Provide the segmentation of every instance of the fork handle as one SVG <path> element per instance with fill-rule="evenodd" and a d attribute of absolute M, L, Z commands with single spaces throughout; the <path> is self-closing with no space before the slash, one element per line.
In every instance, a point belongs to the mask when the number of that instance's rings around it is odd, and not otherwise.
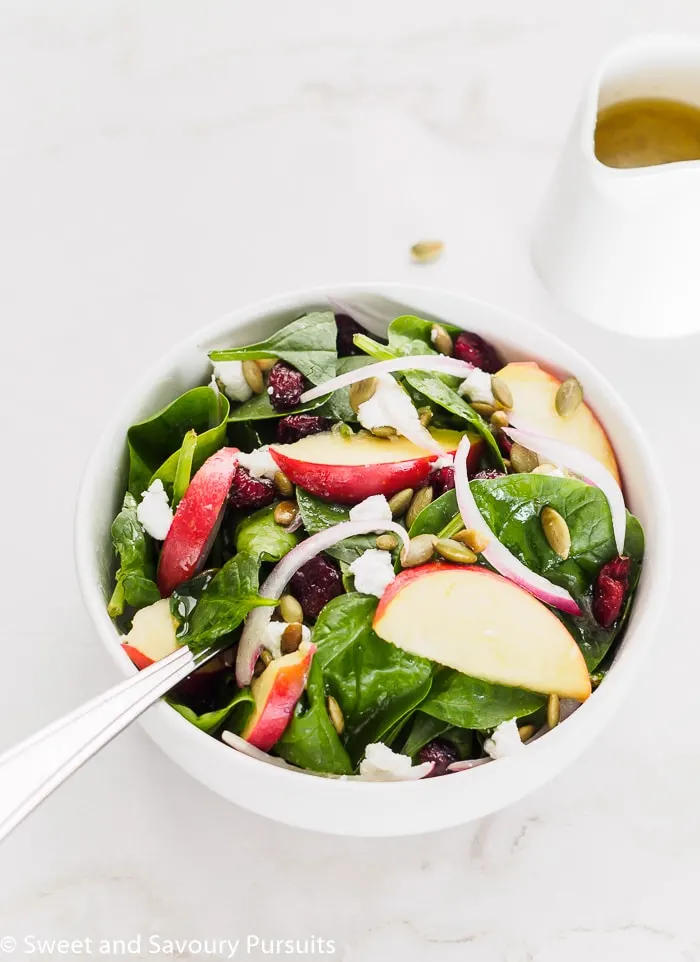
<path fill-rule="evenodd" d="M 55 789 L 85 762 L 175 685 L 192 672 L 197 662 L 187 647 L 183 647 L 46 727 L 0 756 L 0 841 L 4 838 Z"/>

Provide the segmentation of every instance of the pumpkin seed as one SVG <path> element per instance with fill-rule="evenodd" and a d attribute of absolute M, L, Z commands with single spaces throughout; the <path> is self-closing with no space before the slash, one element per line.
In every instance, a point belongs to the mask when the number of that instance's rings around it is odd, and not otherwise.
<path fill-rule="evenodd" d="M 472 409 L 484 418 L 489 418 L 493 415 L 495 408 L 493 405 L 483 402 L 469 402 Z"/>
<path fill-rule="evenodd" d="M 247 384 L 255 394 L 262 394 L 264 389 L 264 384 L 261 370 L 258 364 L 252 360 L 247 360 L 242 362 L 242 372 Z"/>
<path fill-rule="evenodd" d="M 509 410 L 513 409 L 513 400 L 512 393 L 506 381 L 497 375 L 491 376 L 491 390 L 496 400 L 502 405 L 504 409 Z"/>
<path fill-rule="evenodd" d="M 464 529 L 452 536 L 453 540 L 457 541 L 464 544 L 476 553 L 481 553 L 487 547 L 489 542 L 487 537 L 480 532 L 474 529 Z"/>
<path fill-rule="evenodd" d="M 279 607 L 279 611 L 284 621 L 289 624 L 303 621 L 303 611 L 300 603 L 295 597 L 289 594 L 285 594 L 280 598 Z"/>
<path fill-rule="evenodd" d="M 560 697 L 556 694 L 550 694 L 547 706 L 547 723 L 549 728 L 552 729 L 559 723 L 560 717 Z"/>
<path fill-rule="evenodd" d="M 502 428 L 508 426 L 509 422 L 508 414 L 502 410 L 496 410 L 490 417 L 490 423 L 497 428 Z"/>
<path fill-rule="evenodd" d="M 275 473 L 273 480 L 275 487 L 279 494 L 285 497 L 291 497 L 294 493 L 294 486 L 287 476 L 283 472 L 279 471 Z"/>
<path fill-rule="evenodd" d="M 266 667 L 265 663 L 260 656 L 256 661 L 253 673 L 254 678 L 258 678 L 264 671 Z M 269 655 L 269 652 L 266 653 Z"/>
<path fill-rule="evenodd" d="M 453 344 L 451 336 L 443 326 L 436 323 L 431 327 L 430 338 L 431 342 L 437 351 L 442 355 L 451 356 L 453 351 Z"/>
<path fill-rule="evenodd" d="M 422 407 L 418 409 L 419 419 L 421 426 L 428 427 L 432 421 L 433 417 L 433 410 L 429 407 Z"/>
<path fill-rule="evenodd" d="M 537 454 L 515 441 L 512 446 L 510 452 L 510 460 L 512 468 L 516 473 L 529 473 L 537 466 L 539 462 Z"/>
<path fill-rule="evenodd" d="M 398 545 L 398 539 L 396 535 L 392 533 L 388 533 L 379 536 L 376 540 L 376 547 L 381 550 L 394 550 Z"/>
<path fill-rule="evenodd" d="M 303 634 L 301 623 L 296 622 L 288 624 L 281 636 L 280 642 L 281 652 L 283 655 L 292 653 L 297 651 L 302 640 Z"/>
<path fill-rule="evenodd" d="M 556 393 L 555 400 L 555 408 L 559 416 L 563 418 L 571 416 L 578 408 L 583 400 L 583 389 L 579 381 L 574 377 L 569 377 L 560 386 Z"/>
<path fill-rule="evenodd" d="M 277 362 L 279 358 L 262 358 L 257 360 L 255 362 L 262 372 L 268 372 Z"/>
<path fill-rule="evenodd" d="M 536 730 L 536 726 L 531 724 L 526 724 L 519 728 L 519 732 L 520 738 L 523 743 L 527 741 L 535 734 Z"/>
<path fill-rule="evenodd" d="M 406 488 L 398 492 L 389 499 L 388 503 L 394 518 L 402 516 L 406 511 L 414 498 L 414 492 L 412 488 Z"/>
<path fill-rule="evenodd" d="M 403 567 L 407 567 L 416 566 L 424 563 L 432 557 L 437 539 L 435 535 L 429 534 L 423 534 L 410 539 L 408 547 L 403 547 L 400 556 L 400 560 Z"/>
<path fill-rule="evenodd" d="M 349 402 L 354 412 L 358 413 L 359 407 L 373 396 L 377 387 L 377 378 L 371 377 L 352 384 L 349 389 Z"/>
<path fill-rule="evenodd" d="M 334 697 L 329 695 L 327 698 L 327 709 L 330 720 L 338 735 L 342 735 L 345 725 L 343 713 L 337 701 Z"/>
<path fill-rule="evenodd" d="M 379 426 L 371 428 L 371 433 L 375 436 L 381 438 L 387 438 L 395 436 L 397 432 L 395 428 L 386 424 L 385 426 Z"/>
<path fill-rule="evenodd" d="M 266 667 L 273 661 L 273 657 L 270 651 L 264 648 L 261 651 L 261 652 L 259 657 L 265 667 Z"/>
<path fill-rule="evenodd" d="M 556 466 L 547 462 L 537 465 L 532 471 L 531 473 L 546 475 L 549 475 L 556 471 Z"/>
<path fill-rule="evenodd" d="M 429 485 L 418 490 L 415 494 L 406 512 L 405 519 L 406 526 L 409 530 L 422 510 L 432 502 L 433 498 L 433 488 Z"/>
<path fill-rule="evenodd" d="M 568 558 L 571 547 L 571 535 L 565 519 L 553 508 L 547 506 L 542 509 L 540 517 L 542 528 L 548 543 L 554 552 L 564 561 Z"/>
<path fill-rule="evenodd" d="M 333 424 L 331 428 L 331 433 L 337 437 L 343 438 L 346 441 L 354 436 L 353 428 L 348 424 L 341 421 Z"/>
<path fill-rule="evenodd" d="M 298 508 L 295 502 L 286 500 L 278 503 L 274 509 L 273 516 L 276 523 L 287 528 L 297 518 L 298 512 Z"/>
<path fill-rule="evenodd" d="M 438 259 L 441 255 L 444 249 L 444 242 L 435 240 L 428 240 L 415 243 L 410 250 L 413 260 L 417 263 L 429 263 Z"/>
<path fill-rule="evenodd" d="M 477 560 L 477 556 L 472 550 L 462 543 L 452 539 L 446 538 L 437 539 L 435 546 L 435 550 L 444 558 L 449 561 L 460 564 L 474 564 Z"/>

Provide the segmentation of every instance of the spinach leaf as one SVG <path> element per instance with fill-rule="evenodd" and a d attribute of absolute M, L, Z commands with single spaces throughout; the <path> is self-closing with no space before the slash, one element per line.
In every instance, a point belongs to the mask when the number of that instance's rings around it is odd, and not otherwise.
<path fill-rule="evenodd" d="M 362 758 L 366 744 L 378 741 L 402 718 L 412 711 L 426 696 L 430 688 L 434 665 L 430 661 L 407 653 L 381 639 L 374 633 L 371 624 L 378 599 L 363 594 L 351 593 L 333 599 L 322 611 L 313 630 L 312 639 L 317 646 L 315 661 L 322 669 L 327 688 L 338 702 L 345 718 L 345 744 L 351 758 L 356 764 Z"/>
<path fill-rule="evenodd" d="M 352 768 L 348 755 L 328 715 L 322 669 L 314 656 L 311 666 L 306 691 L 307 708 L 298 705 L 287 729 L 274 747 L 273 752 L 288 762 L 308 770 L 323 773 L 343 775 L 351 774 Z"/>
<path fill-rule="evenodd" d="M 452 727 L 449 723 L 425 714 L 418 710 L 412 718 L 409 732 L 400 752 L 414 758 L 423 747 L 436 738 L 440 737 Z"/>
<path fill-rule="evenodd" d="M 169 600 L 170 613 L 179 623 L 176 633 L 176 638 L 183 638 L 190 632 L 190 617 L 203 593 L 207 589 L 217 572 L 216 569 L 207 569 L 181 584 L 173 590 Z"/>
<path fill-rule="evenodd" d="M 130 459 L 128 489 L 136 498 L 143 492 L 154 478 L 160 478 L 165 485 L 172 485 L 175 479 L 182 445 L 188 432 L 193 429 L 197 434 L 196 445 L 192 460 L 192 472 L 196 471 L 208 457 L 224 445 L 226 440 L 226 423 L 229 412 L 229 402 L 223 394 L 217 395 L 208 385 L 187 391 L 153 416 L 131 427 L 127 434 Z"/>
<path fill-rule="evenodd" d="M 260 596 L 258 591 L 259 557 L 245 552 L 239 552 L 221 568 L 202 592 L 189 618 L 189 631 L 180 639 L 195 652 L 202 650 L 236 629 L 252 609 L 263 606 L 275 606 L 277 602 Z"/>
<path fill-rule="evenodd" d="M 138 609 L 150 605 L 160 599 L 160 593 L 155 582 L 155 565 L 153 559 L 153 549 L 151 539 L 145 532 L 137 518 L 137 501 L 128 491 L 124 497 L 123 506 L 112 525 L 111 532 L 114 548 L 119 557 L 120 565 L 116 575 L 116 586 L 108 607 L 108 612 L 113 619 L 122 614 L 126 603 Z"/>
<path fill-rule="evenodd" d="M 547 702 L 544 696 L 520 689 L 490 683 L 473 678 L 452 669 L 444 668 L 436 674 L 429 694 L 419 707 L 421 712 L 460 728 L 473 729 L 490 729 L 509 719 L 531 714 Z"/>
<path fill-rule="evenodd" d="M 279 419 L 286 416 L 313 410 L 324 404 L 324 397 L 303 404 L 292 410 L 279 411 L 273 407 L 268 394 L 265 392 L 259 395 L 254 395 L 247 401 L 235 407 L 230 413 L 228 419 L 230 423 L 256 421 L 275 418 Z"/>
<path fill-rule="evenodd" d="M 296 491 L 297 501 L 305 530 L 311 535 L 349 519 L 349 508 L 345 506 L 334 503 L 325 502 L 298 487 Z M 326 550 L 327 554 L 344 563 L 350 564 L 364 553 L 366 549 L 376 547 L 376 535 L 359 535 L 347 539 Z"/>
<path fill-rule="evenodd" d="M 201 730 L 211 735 L 222 725 L 237 706 L 241 704 L 252 704 L 254 700 L 251 690 L 247 688 L 236 691 L 225 706 L 199 715 L 191 708 L 174 700 L 171 696 L 166 699 L 170 705 L 191 723 Z"/>
<path fill-rule="evenodd" d="M 317 413 L 335 420 L 347 422 L 357 422 L 358 418 L 349 401 L 349 388 L 343 388 L 336 391 L 329 397 L 325 401 Z M 339 375 L 373 364 L 373 359 L 363 355 L 353 355 L 346 357 L 338 358 L 336 372 Z"/>
<path fill-rule="evenodd" d="M 243 520 L 236 529 L 235 536 L 236 551 L 259 557 L 262 561 L 276 562 L 282 559 L 298 542 L 298 535 L 279 525 L 274 519 L 274 507 L 270 506 L 261 509 Z"/>
<path fill-rule="evenodd" d="M 457 505 L 456 493 L 454 489 L 450 489 L 432 502 L 420 512 L 411 527 L 409 533 L 410 537 L 414 537 L 420 534 L 441 534 L 448 525 L 459 513 Z M 460 521 L 460 529 L 464 526 Z"/>
<path fill-rule="evenodd" d="M 389 349 L 400 355 L 437 354 L 431 339 L 431 332 L 434 322 L 412 315 L 403 315 L 393 320 L 388 329 Z M 441 322 L 441 326 L 447 330 L 452 336 L 456 336 L 462 330 L 458 327 Z"/>
<path fill-rule="evenodd" d="M 330 310 L 304 315 L 271 335 L 268 339 L 245 347 L 210 351 L 209 356 L 212 361 L 223 361 L 270 358 L 276 357 L 286 361 L 299 370 L 315 384 L 320 384 L 334 377 L 336 372 L 336 340 L 337 332 L 334 315 Z"/>
<path fill-rule="evenodd" d="M 175 509 L 184 496 L 191 480 L 193 460 L 197 444 L 197 436 L 195 430 L 190 430 L 185 434 L 179 453 L 173 483 L 173 493 L 171 507 Z"/>

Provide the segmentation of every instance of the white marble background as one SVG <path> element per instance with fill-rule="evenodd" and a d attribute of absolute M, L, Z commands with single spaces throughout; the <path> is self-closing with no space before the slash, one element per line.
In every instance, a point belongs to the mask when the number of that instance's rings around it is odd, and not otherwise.
<path fill-rule="evenodd" d="M 384 0 L 265 2 L 154 0 L 92 3 L 4 0 L 0 4 L 0 354 L 3 669 L 0 675 L 0 747 L 4 747 L 115 680 L 83 610 L 72 568 L 72 512 L 81 470 L 102 422 L 128 384 L 172 341 L 219 312 L 257 297 L 329 279 L 404 279 L 454 287 L 518 310 L 561 333 L 599 363 L 638 410 L 666 467 L 678 531 L 675 578 L 655 656 L 608 733 L 580 762 L 535 796 L 480 824 L 409 840 L 344 840 L 303 833 L 259 819 L 216 798 L 178 770 L 135 728 L 121 737 L 16 832 L 0 850 L 0 934 L 74 938 L 305 936 L 335 938 L 339 960 L 429 962 L 689 962 L 700 958 L 697 882 L 700 869 L 697 586 L 698 502 L 697 377 L 698 339 L 652 345 L 614 338 L 555 309 L 532 274 L 526 251 L 531 220 L 585 77 L 606 45 L 649 28 L 700 31 L 697 0 L 503 0 L 496 2 Z M 445 239 L 447 256 L 430 269 L 409 265 L 406 248 L 425 235 Z"/>

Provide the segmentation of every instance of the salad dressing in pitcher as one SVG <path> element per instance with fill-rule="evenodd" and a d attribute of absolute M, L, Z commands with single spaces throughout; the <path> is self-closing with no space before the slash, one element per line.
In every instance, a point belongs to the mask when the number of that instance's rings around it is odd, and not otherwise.
<path fill-rule="evenodd" d="M 595 152 L 597 159 L 607 166 L 617 168 L 637 168 L 700 159 L 700 108 L 685 102 L 659 97 L 647 97 L 624 100 L 605 107 L 598 112 L 595 130 Z"/>

